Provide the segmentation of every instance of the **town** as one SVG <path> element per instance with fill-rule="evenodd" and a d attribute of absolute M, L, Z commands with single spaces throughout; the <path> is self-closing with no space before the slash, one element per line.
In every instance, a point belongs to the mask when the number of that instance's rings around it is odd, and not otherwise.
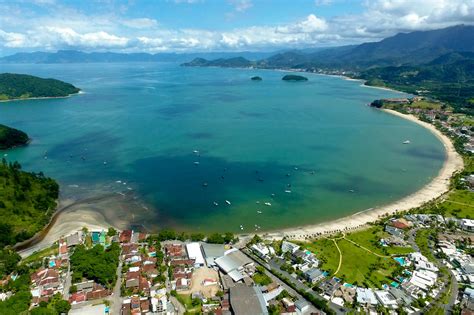
<path fill-rule="evenodd" d="M 38 266 L 29 278 L 29 289 L 32 296 L 32 312 L 63 299 L 69 307 L 69 314 L 301 314 L 340 314 L 352 311 L 372 313 L 425 313 L 438 303 L 465 313 L 474 309 L 474 262 L 473 258 L 474 220 L 413 213 L 382 220 L 368 229 L 352 233 L 369 235 L 367 240 L 340 233 L 307 242 L 271 239 L 264 236 L 244 236 L 239 239 L 230 234 L 214 234 L 207 237 L 197 234 L 187 236 L 165 231 L 155 234 L 147 234 L 131 230 L 117 231 L 111 227 L 108 231 L 77 231 L 58 240 L 56 244 L 25 259 L 28 266 Z M 348 262 L 342 255 L 338 266 L 342 271 L 329 269 L 326 249 L 314 250 L 320 242 L 341 239 L 357 250 L 366 251 L 368 255 L 379 255 L 389 270 L 394 265 L 392 274 L 383 276 L 378 286 L 369 271 L 365 281 L 354 281 L 354 276 L 348 274 L 348 269 L 355 268 L 362 273 L 364 262 Z M 2 279 L 2 288 L 16 282 L 20 275 L 16 272 Z M 437 231 L 426 238 L 414 237 L 418 231 Z M 0 295 L 3 301 L 13 293 L 8 291 Z M 372 233 L 378 226 L 382 231 Z"/>

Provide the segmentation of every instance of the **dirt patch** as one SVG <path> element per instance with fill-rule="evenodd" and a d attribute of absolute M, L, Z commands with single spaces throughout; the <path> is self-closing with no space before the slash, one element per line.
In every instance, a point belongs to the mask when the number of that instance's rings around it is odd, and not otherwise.
<path fill-rule="evenodd" d="M 201 292 L 205 297 L 209 298 L 214 296 L 219 290 L 219 284 L 218 286 L 219 279 L 217 271 L 211 268 L 201 267 L 202 268 L 195 269 L 193 273 L 192 280 L 192 285 L 190 290 L 181 292 L 179 293 L 184 294 L 191 294 L 197 292 Z M 204 280 L 211 280 L 209 279 L 215 280 L 217 284 L 208 285 L 204 285 Z"/>

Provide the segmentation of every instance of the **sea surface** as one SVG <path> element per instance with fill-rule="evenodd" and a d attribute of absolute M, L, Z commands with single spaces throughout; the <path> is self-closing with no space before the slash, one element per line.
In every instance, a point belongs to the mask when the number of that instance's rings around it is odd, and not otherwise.
<path fill-rule="evenodd" d="M 306 82 L 283 82 L 283 72 L 264 70 L 210 68 L 186 68 L 174 63 L 130 63 L 124 64 L 0 65 L 0 72 L 23 73 L 60 79 L 80 87 L 85 93 L 62 99 L 34 100 L 0 103 L 0 122 L 27 132 L 33 140 L 29 146 L 0 153 L 10 161 L 17 160 L 29 171 L 40 171 L 60 181 L 62 198 L 78 198 L 111 192 L 125 195 L 136 204 L 132 209 L 117 204 L 117 209 L 108 209 L 118 216 L 152 231 L 161 228 L 206 232 L 215 231 L 252 232 L 256 230 L 271 230 L 323 222 L 389 203 L 415 192 L 436 176 L 444 161 L 445 153 L 441 142 L 427 130 L 413 123 L 366 106 L 374 99 L 405 96 L 399 93 L 360 86 L 360 82 L 313 74 L 303 74 L 310 79 Z M 254 75 L 262 76 L 263 82 L 249 80 Z"/>

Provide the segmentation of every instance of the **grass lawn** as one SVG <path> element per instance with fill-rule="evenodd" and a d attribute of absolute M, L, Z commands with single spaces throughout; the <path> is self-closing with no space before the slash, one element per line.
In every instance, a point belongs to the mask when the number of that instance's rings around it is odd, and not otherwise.
<path fill-rule="evenodd" d="M 320 269 L 327 271 L 331 274 L 336 271 L 339 263 L 339 253 L 332 240 L 324 239 L 319 239 L 314 241 L 310 243 L 299 243 L 318 256 L 318 258 L 321 262 Z"/>
<path fill-rule="evenodd" d="M 395 271 L 398 265 L 393 258 L 380 258 L 358 247 L 346 240 L 342 239 L 337 241 L 339 247 L 342 253 L 342 263 L 341 268 L 336 276 L 344 279 L 344 281 L 354 284 L 381 287 L 382 284 L 388 284 L 393 281 L 389 278 L 394 270 Z M 316 254 L 321 263 L 321 269 L 332 274 L 336 271 L 339 263 L 339 253 L 332 240 L 324 239 L 320 239 L 309 243 L 305 243 L 304 246 Z M 363 246 L 371 250 L 375 247 L 370 241 L 369 235 L 373 237 L 372 231 L 379 232 L 376 227 L 351 234 L 351 240 L 358 242 Z M 374 252 L 381 252 L 380 250 Z"/>
<path fill-rule="evenodd" d="M 443 202 L 439 205 L 446 209 L 446 214 L 449 214 L 459 218 L 474 218 L 474 192 L 466 190 L 455 190 L 449 194 L 448 198 Z"/>
<path fill-rule="evenodd" d="M 379 242 L 381 238 L 388 238 L 389 234 L 383 230 L 383 227 L 379 226 L 374 226 L 367 229 L 360 231 L 352 233 L 346 235 L 346 238 L 353 241 L 362 246 L 378 254 L 383 255 L 406 255 L 414 250 L 410 247 L 400 247 L 394 246 L 382 247 Z"/>
<path fill-rule="evenodd" d="M 338 244 L 343 256 L 342 261 L 342 265 L 337 275 L 338 277 L 342 277 L 346 282 L 361 284 L 366 283 L 378 287 L 385 283 L 389 284 L 392 280 L 389 278 L 392 272 L 396 270 L 397 264 L 393 258 L 384 258 L 378 257 L 360 248 L 345 240 L 339 240 Z"/>
<path fill-rule="evenodd" d="M 200 302 L 199 305 L 193 306 L 192 301 L 191 295 L 181 294 L 179 294 L 178 293 L 177 298 L 185 307 L 188 315 L 189 314 L 200 314 L 201 312 L 201 306 Z"/>

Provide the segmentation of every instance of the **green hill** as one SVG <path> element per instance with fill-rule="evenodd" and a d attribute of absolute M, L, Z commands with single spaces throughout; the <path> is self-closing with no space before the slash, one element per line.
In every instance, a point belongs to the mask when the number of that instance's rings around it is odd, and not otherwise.
<path fill-rule="evenodd" d="M 29 139 L 28 135 L 22 131 L 13 128 L 0 124 L 0 150 L 3 150 L 18 146 L 24 145 L 28 143 Z"/>
<path fill-rule="evenodd" d="M 19 163 L 7 163 L 4 158 L 0 164 L 0 217 L 2 218 L 0 222 L 0 248 L 6 245 L 11 245 L 29 238 L 39 231 L 47 224 L 55 209 L 59 191 L 59 186 L 53 179 L 46 177 L 41 173 L 33 173 L 22 171 Z"/>
<path fill-rule="evenodd" d="M 46 79 L 28 75 L 20 74 L 2 73 L 0 76 L 0 100 L 4 100 L 23 99 L 39 97 L 62 97 L 77 93 L 81 90 L 69 83 L 54 79 Z"/>

